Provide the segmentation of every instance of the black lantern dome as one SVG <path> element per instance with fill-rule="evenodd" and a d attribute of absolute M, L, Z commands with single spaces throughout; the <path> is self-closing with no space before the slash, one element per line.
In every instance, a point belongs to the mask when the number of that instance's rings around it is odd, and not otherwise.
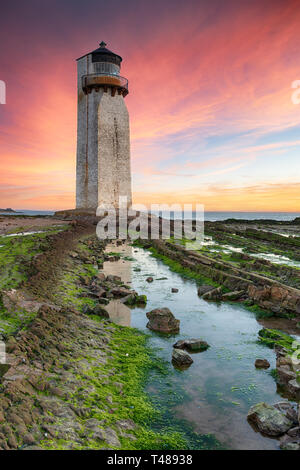
<path fill-rule="evenodd" d="M 91 52 L 92 56 L 92 62 L 109 62 L 119 66 L 119 68 L 122 61 L 122 57 L 118 55 L 106 48 L 107 44 L 103 41 L 98 45 L 101 46 L 97 49 Z M 78 60 L 89 54 L 85 54 L 85 55 L 76 60 Z"/>
<path fill-rule="evenodd" d="M 106 48 L 106 43 L 102 41 L 99 45 L 100 47 L 92 52 L 92 62 L 109 62 L 117 65 L 120 66 L 122 59 L 123 58 Z"/>

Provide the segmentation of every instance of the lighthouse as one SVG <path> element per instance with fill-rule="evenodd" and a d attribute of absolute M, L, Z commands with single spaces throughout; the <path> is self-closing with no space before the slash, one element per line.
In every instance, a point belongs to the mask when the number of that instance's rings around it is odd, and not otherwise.
<path fill-rule="evenodd" d="M 130 156 L 130 144 L 129 115 L 124 99 L 128 93 L 128 80 L 120 75 L 122 57 L 107 49 L 105 43 L 101 42 L 97 49 L 77 59 L 78 91 L 77 151 L 76 180 L 76 209 L 112 208 L 118 208 L 120 197 L 126 197 L 128 207 L 132 202 Z"/>

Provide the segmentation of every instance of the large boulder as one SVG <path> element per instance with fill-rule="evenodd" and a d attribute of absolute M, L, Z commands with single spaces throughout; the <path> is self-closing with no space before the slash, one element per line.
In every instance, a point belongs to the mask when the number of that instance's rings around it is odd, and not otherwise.
<path fill-rule="evenodd" d="M 247 418 L 249 422 L 253 424 L 255 428 L 262 433 L 269 436 L 280 436 L 284 434 L 293 426 L 293 422 L 290 420 L 281 412 L 273 406 L 267 404 L 263 402 L 255 405 L 251 407 L 248 413 Z"/>
<path fill-rule="evenodd" d="M 175 349 L 174 347 L 172 355 L 172 363 L 179 367 L 185 367 L 190 366 L 193 362 L 193 360 L 189 354 L 185 351 L 181 349 Z"/>
<path fill-rule="evenodd" d="M 146 326 L 151 330 L 160 332 L 165 333 L 178 333 L 179 331 L 180 320 L 176 319 L 171 311 L 167 308 L 162 308 L 160 309 L 155 309 L 147 313 L 146 315 L 149 321 Z"/>

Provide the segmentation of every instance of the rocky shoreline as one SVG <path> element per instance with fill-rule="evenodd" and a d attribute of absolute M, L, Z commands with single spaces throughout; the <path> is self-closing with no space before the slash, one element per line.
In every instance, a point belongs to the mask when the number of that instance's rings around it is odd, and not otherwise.
<path fill-rule="evenodd" d="M 161 433 L 152 431 L 146 424 L 156 412 L 143 389 L 146 371 L 155 366 L 155 359 L 147 348 L 145 335 L 133 329 L 112 324 L 105 309 L 105 304 L 112 298 L 120 298 L 131 304 L 145 302 L 145 297 L 140 296 L 122 283 L 118 276 L 104 276 L 99 271 L 105 259 L 110 257 L 104 253 L 105 244 L 96 239 L 94 226 L 73 222 L 65 230 L 53 234 L 33 235 L 25 240 L 31 240 L 30 247 L 36 246 L 29 257 L 16 255 L 15 262 L 19 260 L 24 276 L 23 282 L 12 283 L 14 288 L 2 289 L 0 328 L 5 326 L 7 318 L 24 318 L 25 312 L 29 317 L 26 321 L 14 322 L 14 328 L 1 329 L 6 348 L 6 362 L 0 366 L 0 446 L 3 450 L 14 449 L 104 449 L 179 448 L 184 447 L 184 440 L 176 433 Z M 9 248 L 18 249 L 23 244 L 21 239 L 10 238 L 7 242 Z"/>
<path fill-rule="evenodd" d="M 136 449 L 183 448 L 185 444 L 181 437 L 175 433 L 162 434 L 152 431 L 146 424 L 145 413 L 150 417 L 155 411 L 143 390 L 146 371 L 151 368 L 155 360 L 146 346 L 144 335 L 133 329 L 112 324 L 105 308 L 112 298 L 130 306 L 146 304 L 147 298 L 122 282 L 121 277 L 102 274 L 103 262 L 118 259 L 117 255 L 105 253 L 105 243 L 96 239 L 94 222 L 83 220 L 61 221 L 51 218 L 31 220 L 25 227 L 33 233 L 23 237 L 11 236 L 11 231 L 24 232 L 23 221 L 21 217 L 16 225 L 2 227 L 3 240 L 2 273 L 0 277 L 1 297 L 0 334 L 6 346 L 6 363 L 0 365 L 0 449 L 103 449 L 107 448 Z M 262 239 L 239 223 L 232 221 L 227 224 L 211 223 L 206 225 L 208 235 L 218 242 L 217 251 L 209 250 L 207 246 L 197 251 L 187 251 L 182 243 L 172 239 L 136 242 L 182 275 L 197 280 L 199 297 L 212 302 L 239 302 L 259 315 L 286 319 L 297 331 L 300 319 L 300 273 L 299 269 L 255 259 L 249 253 L 239 252 L 224 253 L 224 243 L 241 244 L 241 235 L 246 233 L 247 247 L 256 243 L 256 250 L 273 250 L 280 236 L 280 250 L 288 249 L 290 256 L 298 257 L 298 238 L 276 234 L 274 239 L 269 230 Z M 295 352 L 290 341 L 266 328 L 259 338 L 277 349 L 276 381 L 288 398 L 299 403 L 299 369 L 295 368 L 290 358 Z M 281 448 L 300 449 L 299 412 L 292 407 L 270 409 L 267 403 L 249 412 L 248 418 L 262 433 L 269 434 L 258 424 L 265 411 L 272 419 L 280 416 L 287 428 L 278 434 L 282 437 Z M 200 352 L 210 346 L 203 340 L 193 339 L 174 343 L 172 359 L 177 366 L 189 366 L 193 361 L 189 355 L 189 341 L 201 345 Z M 163 328 L 178 330 L 180 324 L 169 312 L 158 313 L 148 311 L 149 327 L 154 331 Z M 288 416 L 293 408 L 295 412 L 293 421 Z M 263 240 L 263 248 L 254 241 Z"/>

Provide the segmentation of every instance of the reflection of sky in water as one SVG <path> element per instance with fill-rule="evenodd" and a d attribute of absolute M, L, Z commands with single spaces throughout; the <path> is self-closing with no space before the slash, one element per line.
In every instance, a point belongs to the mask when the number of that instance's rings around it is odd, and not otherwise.
<path fill-rule="evenodd" d="M 44 233 L 46 231 L 34 231 L 30 232 L 21 232 L 4 235 L 1 235 L 1 237 L 6 238 L 10 237 L 23 236 L 31 235 L 40 233 Z"/>
<path fill-rule="evenodd" d="M 275 264 L 281 264 L 289 266 L 294 267 L 300 268 L 300 262 L 295 260 L 291 260 L 291 259 L 283 255 L 278 255 L 270 253 L 247 253 L 247 254 L 256 258 L 267 260 Z M 229 245 L 223 245 L 218 243 L 218 247 L 214 248 L 209 248 L 209 247 L 217 244 L 212 238 L 206 236 L 203 243 L 202 241 L 202 246 L 207 247 L 210 249 L 211 252 L 215 252 L 217 253 L 222 252 L 225 254 L 229 254 L 232 252 L 243 253 L 243 248 Z M 280 234 L 284 236 L 288 236 L 289 235 Z"/>
<path fill-rule="evenodd" d="M 181 322 L 180 334 L 176 335 L 176 340 L 181 338 L 198 337 L 205 339 L 211 346 L 207 351 L 193 355 L 194 362 L 191 367 L 183 372 L 171 368 L 171 376 L 166 377 L 171 383 L 173 392 L 182 386 L 189 396 L 176 408 L 178 416 L 189 420 L 200 434 L 212 433 L 224 444 L 234 449 L 278 449 L 278 441 L 263 437 L 258 433 L 254 432 L 247 422 L 246 415 L 251 405 L 264 400 L 271 404 L 283 399 L 276 393 L 276 385 L 268 370 L 255 370 L 254 363 L 256 358 L 267 358 L 271 364 L 271 368 L 275 368 L 275 353 L 270 349 L 257 342 L 258 332 L 261 328 L 253 314 L 237 304 L 226 304 L 208 303 L 198 297 L 196 283 L 182 278 L 162 263 L 143 250 L 134 248 L 132 254 L 135 260 L 131 264 L 132 287 L 140 294 L 147 294 L 148 302 L 146 308 L 136 308 L 131 310 L 131 325 L 150 334 L 151 347 L 159 348 L 158 354 L 170 364 L 172 346 L 175 341 L 175 337 L 164 337 L 149 331 L 146 327 L 146 312 L 159 307 L 168 307 Z M 155 280 L 150 284 L 146 282 L 146 276 L 152 276 Z M 179 288 L 179 293 L 171 293 L 171 287 Z"/>
<path fill-rule="evenodd" d="M 2 235 L 0 235 L 0 238 L 19 237 L 22 236 L 35 235 L 33 234 L 47 233 L 45 232 L 49 231 L 49 227 L 48 229 L 37 231 L 20 232 L 8 234 Z M 50 227 L 50 230 L 57 227 L 54 225 Z M 61 230 L 55 230 L 58 231 L 63 231 Z"/>
<path fill-rule="evenodd" d="M 300 262 L 292 260 L 287 257 L 282 255 L 278 255 L 270 253 L 259 253 L 255 254 L 251 254 L 251 256 L 258 258 L 267 260 L 275 264 L 281 264 L 293 267 L 297 267 L 300 268 Z"/>

